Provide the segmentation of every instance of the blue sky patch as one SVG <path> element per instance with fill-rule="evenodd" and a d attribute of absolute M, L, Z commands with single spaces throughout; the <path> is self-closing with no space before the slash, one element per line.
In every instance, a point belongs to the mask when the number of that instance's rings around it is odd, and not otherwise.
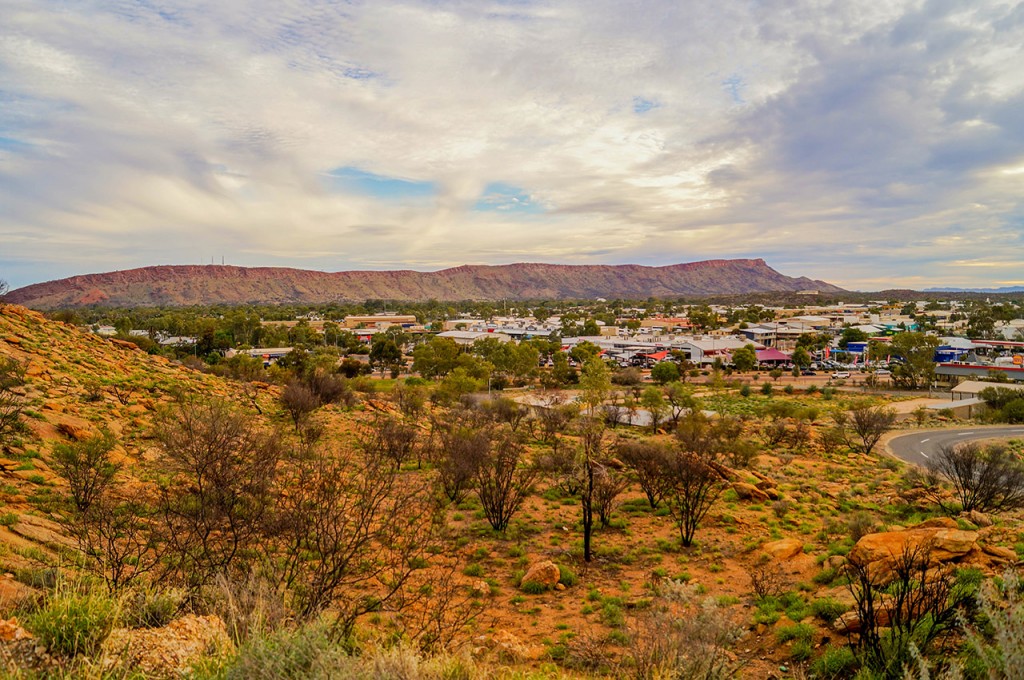
<path fill-rule="evenodd" d="M 346 166 L 338 168 L 327 173 L 331 180 L 333 188 L 340 190 L 364 195 L 383 200 L 410 200 L 430 198 L 436 194 L 437 188 L 433 182 L 414 181 L 374 174 L 351 166 Z"/>
<path fill-rule="evenodd" d="M 741 104 L 745 103 L 741 93 L 745 89 L 746 84 L 741 76 L 734 73 L 720 83 L 729 95 L 734 103 Z"/>
<path fill-rule="evenodd" d="M 526 192 L 522 188 L 499 182 L 493 182 L 488 184 L 483 193 L 472 209 L 478 211 L 488 211 L 504 213 L 537 214 L 544 212 L 543 207 L 539 204 Z"/>
<path fill-rule="evenodd" d="M 660 106 L 658 102 L 638 96 L 633 97 L 633 109 L 635 113 L 642 114 Z"/>

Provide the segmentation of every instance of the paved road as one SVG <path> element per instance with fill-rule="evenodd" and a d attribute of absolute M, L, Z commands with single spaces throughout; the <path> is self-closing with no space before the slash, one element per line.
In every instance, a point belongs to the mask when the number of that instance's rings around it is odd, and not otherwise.
<path fill-rule="evenodd" d="M 980 439 L 997 438 L 1024 438 L 1024 427 L 1016 426 L 1014 427 L 980 427 L 921 431 L 899 436 L 889 440 L 887 446 L 891 454 L 907 462 L 923 466 L 926 465 L 928 459 L 934 457 L 944 445 Z"/>

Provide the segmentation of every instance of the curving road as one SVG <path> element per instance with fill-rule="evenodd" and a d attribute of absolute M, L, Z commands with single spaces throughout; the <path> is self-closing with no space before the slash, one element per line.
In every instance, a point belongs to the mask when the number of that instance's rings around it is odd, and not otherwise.
<path fill-rule="evenodd" d="M 886 445 L 890 453 L 900 459 L 916 465 L 925 466 L 930 458 L 935 456 L 943 446 L 974 440 L 994 438 L 1024 438 L 1024 426 L 1000 426 L 998 427 L 982 427 L 919 431 L 892 438 Z"/>

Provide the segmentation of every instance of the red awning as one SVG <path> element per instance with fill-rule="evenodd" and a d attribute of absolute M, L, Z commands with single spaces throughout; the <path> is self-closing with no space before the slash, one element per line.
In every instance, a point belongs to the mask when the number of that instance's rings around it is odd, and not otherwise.
<path fill-rule="evenodd" d="M 661 351 L 653 353 L 649 354 L 642 354 L 641 356 L 652 359 L 656 361 L 663 361 L 668 357 L 669 353 L 668 351 Z"/>
<path fill-rule="evenodd" d="M 758 350 L 756 354 L 758 362 L 767 361 L 788 361 L 792 358 L 790 356 L 774 348 L 770 348 L 763 350 Z"/>

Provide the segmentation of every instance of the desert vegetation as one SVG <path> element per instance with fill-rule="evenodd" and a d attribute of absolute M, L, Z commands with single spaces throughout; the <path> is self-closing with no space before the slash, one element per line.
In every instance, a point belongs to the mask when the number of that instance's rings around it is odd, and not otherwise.
<path fill-rule="evenodd" d="M 666 370 L 640 388 L 582 349 L 575 390 L 545 389 L 538 345 L 525 358 L 494 345 L 473 355 L 439 342 L 415 357 L 431 376 L 392 380 L 385 355 L 382 378 L 351 373 L 333 352 L 305 351 L 269 371 L 239 363 L 230 371 L 202 371 L 90 336 L 20 308 L 4 307 L 0 319 L 0 432 L 4 481 L 0 558 L 10 576 L 1 583 L 0 660 L 8 677 L 145 677 L 182 673 L 201 678 L 395 677 L 421 678 L 554 677 L 714 678 L 766 676 L 783 668 L 794 677 L 983 677 L 992 667 L 1012 678 L 1021 642 L 1011 632 L 1019 605 L 1013 570 L 1024 542 L 1016 526 L 1021 497 L 1019 442 L 953 448 L 916 476 L 881 451 L 886 433 L 915 420 L 895 421 L 893 398 L 863 390 L 749 390 L 719 370 L 698 379 Z M 494 367 L 508 386 L 530 381 L 534 399 L 519 401 L 508 391 L 488 394 L 479 367 Z M 607 416 L 642 404 L 664 416 L 637 426 Z M 768 376 L 765 385 L 793 385 L 785 375 Z"/>

